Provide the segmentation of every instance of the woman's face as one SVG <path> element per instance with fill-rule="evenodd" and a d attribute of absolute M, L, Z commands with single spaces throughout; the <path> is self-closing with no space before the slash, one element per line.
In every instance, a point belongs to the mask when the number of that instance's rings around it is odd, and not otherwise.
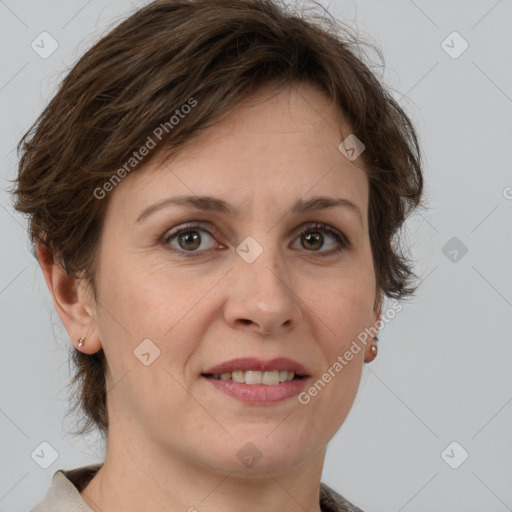
<path fill-rule="evenodd" d="M 153 456 L 172 455 L 218 471 L 247 472 L 252 463 L 245 456 L 261 457 L 251 471 L 289 469 L 319 455 L 344 421 L 355 399 L 367 347 L 362 349 L 338 371 L 333 369 L 364 329 L 373 326 L 379 317 L 374 309 L 376 286 L 368 230 L 368 180 L 357 159 L 352 163 L 337 149 L 342 139 L 338 115 L 321 93 L 305 85 L 287 89 L 272 97 L 268 89 L 194 140 L 174 159 L 163 164 L 152 163 L 128 176 L 112 191 L 102 233 L 97 276 L 99 292 L 91 330 L 104 349 L 108 364 L 108 400 L 111 436 L 123 436 L 128 449 Z M 251 389 L 249 384 L 232 384 L 203 376 L 211 368 L 235 358 L 287 358 L 302 365 L 309 377 L 283 385 L 272 385 L 274 395 L 259 395 L 262 384 Z M 308 202 L 321 196 L 333 201 L 342 198 L 354 204 L 326 207 L 322 201 Z M 330 370 L 331 379 L 316 394 L 307 391 Z M 247 393 L 245 401 L 222 390 L 230 386 Z M 151 209 L 165 200 L 191 197 L 194 201 L 171 203 Z M 176 229 L 186 229 L 176 237 Z"/>

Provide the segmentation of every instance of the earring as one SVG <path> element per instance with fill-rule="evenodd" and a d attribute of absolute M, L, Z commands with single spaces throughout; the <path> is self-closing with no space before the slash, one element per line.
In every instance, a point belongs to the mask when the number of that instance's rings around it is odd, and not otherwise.
<path fill-rule="evenodd" d="M 80 348 L 82 347 L 84 343 L 85 337 L 81 337 L 78 341 L 78 347 Z"/>
<path fill-rule="evenodd" d="M 376 335 L 374 338 L 374 343 L 372 344 L 370 348 L 371 354 L 371 360 L 373 361 L 377 355 L 378 351 L 378 349 L 376 342 L 377 344 L 378 338 Z"/>

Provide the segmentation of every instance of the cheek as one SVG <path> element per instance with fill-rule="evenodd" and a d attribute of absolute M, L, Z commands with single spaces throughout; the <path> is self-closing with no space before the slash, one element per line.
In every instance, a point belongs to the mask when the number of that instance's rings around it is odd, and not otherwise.
<path fill-rule="evenodd" d="M 110 320 L 107 315 L 106 321 L 117 323 L 117 328 L 124 328 L 134 336 L 148 336 L 155 333 L 152 328 L 148 333 L 147 329 L 152 325 L 158 332 L 159 322 L 167 318 L 167 324 L 171 324 L 173 317 L 177 316 L 183 308 L 183 302 L 180 298 L 181 284 L 176 276 L 166 275 L 164 269 L 151 267 L 148 263 L 148 258 L 137 256 L 128 259 L 125 254 L 116 259 L 112 252 L 99 273 L 102 292 L 100 299 L 106 310 L 112 314 Z"/>
<path fill-rule="evenodd" d="M 101 264 L 98 270 L 99 294 L 99 302 L 97 322 L 97 326 L 114 383 L 129 370 L 137 369 L 142 364 L 134 357 L 134 350 L 143 340 L 156 338 L 155 324 L 158 325 L 158 318 L 163 305 L 162 294 L 152 291 L 145 271 L 141 266 L 131 265 L 117 253 L 109 247 L 104 247 Z"/>
<path fill-rule="evenodd" d="M 135 417 L 165 417 L 167 412 L 175 410 L 174 404 L 178 402 L 183 409 L 187 404 L 183 388 L 176 381 L 183 381 L 182 367 L 192 347 L 180 331 L 186 324 L 186 319 L 181 321 L 194 302 L 190 295 L 183 300 L 169 275 L 169 282 L 162 278 L 163 271 L 155 272 L 146 266 L 123 264 L 104 265 L 101 276 L 103 293 L 99 296 L 98 324 L 109 371 L 109 379 L 112 392 L 110 404 L 120 415 L 124 409 Z M 172 366 L 172 377 L 166 370 Z M 145 360 L 144 353 L 150 353 Z M 173 419 L 177 424 L 179 419 Z M 149 393 L 152 398 L 148 400 Z"/>
<path fill-rule="evenodd" d="M 363 269 L 357 269 L 351 268 L 350 271 L 340 273 L 336 279 L 332 279 L 325 283 L 321 294 L 317 294 L 315 310 L 328 326 L 337 340 L 347 342 L 357 335 L 367 327 L 373 310 L 375 297 L 375 281 L 373 273 Z"/>
<path fill-rule="evenodd" d="M 191 273 L 159 263 L 152 263 L 150 258 L 145 258 L 138 255 L 131 258 L 109 258 L 108 264 L 104 264 L 99 274 L 101 281 L 100 303 L 98 323 L 107 356 L 116 363 L 117 375 L 133 363 L 134 352 L 143 340 L 150 339 L 160 351 L 157 362 L 179 366 L 179 361 L 185 360 L 194 346 L 190 339 L 196 337 L 207 322 L 209 313 L 205 311 L 205 302 L 201 301 L 218 280 L 217 276 L 198 278 L 191 277 Z M 197 322 L 198 315 L 202 321 Z"/>
<path fill-rule="evenodd" d="M 335 284 L 331 284 L 323 296 L 321 303 L 325 306 L 319 315 L 323 322 L 329 326 L 329 330 L 323 330 L 322 340 L 323 350 L 325 358 L 320 379 L 325 383 L 325 388 L 318 393 L 323 397 L 317 403 L 319 415 L 322 407 L 320 401 L 331 405 L 335 422 L 342 422 L 350 410 L 358 390 L 364 361 L 365 345 L 358 340 L 358 336 L 367 329 L 373 309 L 375 294 L 375 281 L 372 273 L 368 273 L 364 268 L 339 277 Z M 318 387 L 323 388 L 321 382 Z"/>

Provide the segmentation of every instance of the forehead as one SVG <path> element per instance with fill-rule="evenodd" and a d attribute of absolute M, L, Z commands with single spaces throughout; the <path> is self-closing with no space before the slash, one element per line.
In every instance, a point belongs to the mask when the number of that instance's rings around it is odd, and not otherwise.
<path fill-rule="evenodd" d="M 278 91 L 267 88 L 259 90 L 234 111 L 187 142 L 175 156 L 164 162 L 157 158 L 148 165 L 140 168 L 117 186 L 112 198 L 112 207 L 127 215 L 150 204 L 178 194 L 215 196 L 246 210 L 260 206 L 281 210 L 296 202 L 297 198 L 322 195 L 341 196 L 359 205 L 364 215 L 367 203 L 368 185 L 366 174 L 359 161 L 350 162 L 338 149 L 339 144 L 350 132 L 350 127 L 345 123 L 337 109 L 325 95 L 310 86 L 301 84 Z"/>

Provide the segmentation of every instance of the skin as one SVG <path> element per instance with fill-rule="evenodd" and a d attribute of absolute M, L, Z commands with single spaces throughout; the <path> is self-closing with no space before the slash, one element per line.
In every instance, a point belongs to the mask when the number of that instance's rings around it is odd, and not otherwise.
<path fill-rule="evenodd" d="M 98 257 L 98 303 L 92 300 L 84 282 L 67 277 L 41 245 L 37 248 L 40 262 L 56 308 L 71 339 L 87 336 L 82 351 L 91 354 L 103 348 L 108 362 L 107 384 L 110 425 L 105 463 L 81 494 L 92 510 L 115 511 L 212 511 L 319 511 L 319 486 L 327 445 L 347 417 L 358 390 L 363 364 L 373 359 L 369 343 L 305 406 L 294 397 L 268 406 L 243 403 L 219 391 L 199 375 L 210 367 L 234 357 L 289 357 L 307 366 L 314 382 L 348 349 L 359 333 L 377 324 L 381 313 L 376 308 L 376 286 L 368 229 L 368 181 L 359 159 L 351 163 L 337 148 L 350 131 L 328 99 L 309 85 L 297 85 L 279 92 L 263 89 L 213 127 L 206 130 L 167 163 L 154 161 L 125 178 L 110 194 Z M 156 211 L 138 223 L 136 218 L 144 209 L 165 198 L 189 194 L 215 196 L 241 209 L 238 217 L 174 206 Z M 336 207 L 297 215 L 290 212 L 294 201 L 319 195 L 348 198 L 361 210 L 362 222 L 350 208 Z M 332 235 L 323 232 L 323 243 L 300 235 L 301 227 L 323 221 L 345 235 L 351 245 L 324 257 L 340 245 Z M 202 221 L 200 242 L 160 241 L 166 232 L 191 221 Z M 250 265 L 234 250 L 249 235 L 264 249 L 261 255 Z M 160 349 L 160 356 L 146 367 L 133 353 L 143 339 L 149 339 Z M 253 467 L 245 467 L 236 454 L 249 441 L 263 454 Z M 198 254 L 197 258 L 182 256 L 190 246 Z"/>

